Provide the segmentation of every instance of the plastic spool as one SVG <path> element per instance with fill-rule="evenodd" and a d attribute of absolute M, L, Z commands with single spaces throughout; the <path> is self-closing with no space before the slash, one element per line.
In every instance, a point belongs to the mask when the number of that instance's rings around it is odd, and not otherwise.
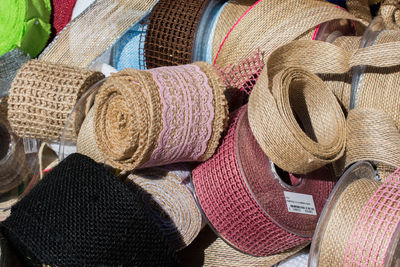
<path fill-rule="evenodd" d="M 321 249 L 322 239 L 327 229 L 328 223 L 331 217 L 335 207 L 340 197 L 345 190 L 350 184 L 359 179 L 364 178 L 368 179 L 375 180 L 375 173 L 374 169 L 371 164 L 365 161 L 363 161 L 355 164 L 345 171 L 340 180 L 336 185 L 334 189 L 329 197 L 325 206 L 322 212 L 311 244 L 310 253 L 308 264 L 309 267 L 315 267 L 319 266 L 319 262 Z"/>
<path fill-rule="evenodd" d="M 360 42 L 359 48 L 363 48 L 371 46 L 375 43 L 378 37 L 380 32 L 385 28 L 383 20 L 381 17 L 375 17 L 366 30 Z M 362 81 L 366 68 L 365 64 L 364 66 L 357 66 L 353 68 L 352 84 L 350 104 L 350 109 L 354 109 L 356 107 L 358 95 Z"/>
<path fill-rule="evenodd" d="M 76 152 L 76 142 L 72 141 L 67 137 L 71 135 L 70 129 L 80 129 L 85 118 L 90 109 L 94 105 L 95 97 L 101 85 L 105 82 L 106 78 L 104 78 L 93 85 L 85 92 L 75 105 L 73 109 L 69 115 L 64 127 L 59 143 L 52 143 L 53 147 L 58 145 L 58 152 L 59 160 L 61 161 L 69 155 Z M 75 126 L 71 125 L 75 122 Z M 79 131 L 75 134 L 78 135 Z M 79 118 L 78 120 L 75 118 Z"/>
<path fill-rule="evenodd" d="M 312 236 L 325 202 L 333 188 L 335 179 L 332 169 L 325 167 L 305 176 L 286 173 L 276 167 L 265 155 L 252 135 L 247 118 L 247 106 L 238 113 L 236 125 L 231 125 L 235 130 L 234 144 L 226 138 L 221 146 L 210 162 L 221 160 L 217 157 L 235 156 L 224 160 L 237 162 L 231 164 L 231 168 L 237 166 L 240 177 L 236 177 L 235 170 L 221 170 L 222 173 L 228 172 L 234 175 L 225 181 L 223 177 L 205 177 L 202 171 L 212 171 L 215 175 L 219 175 L 210 169 L 219 167 L 210 165 L 206 167 L 200 166 L 203 170 L 196 169 L 193 173 L 193 183 L 196 191 L 197 201 L 209 225 L 219 237 L 231 246 L 243 253 L 255 256 L 265 256 L 275 254 L 300 244 L 306 243 Z M 288 211 L 284 191 L 291 193 L 308 194 L 312 199 L 316 209 L 308 214 L 292 213 Z M 253 222 L 244 221 L 245 217 L 240 216 L 234 219 L 234 210 L 243 209 L 239 204 L 232 205 L 228 212 L 218 205 L 227 206 L 219 201 L 242 201 L 249 210 L 243 210 L 243 213 L 252 214 L 257 217 Z M 242 187 L 241 182 L 236 182 L 231 179 L 237 180 L 243 179 L 246 187 L 232 194 L 229 200 L 220 200 L 222 194 L 228 194 L 226 190 L 231 187 Z M 229 227 L 222 221 L 236 220 Z M 248 207 L 249 197 L 256 202 Z M 255 225 L 251 225 L 257 221 L 257 231 L 254 230 Z M 259 234 L 259 238 L 249 236 Z M 256 248 L 252 247 L 249 242 L 255 244 Z M 254 229 L 248 231 L 247 226 Z M 287 247 L 279 247 L 285 243 Z M 275 236 L 280 236 L 278 241 Z"/>
<path fill-rule="evenodd" d="M 4 220 L 9 216 L 11 206 L 13 205 L 29 192 L 38 181 L 39 177 L 38 170 L 39 172 L 37 155 L 38 147 L 40 142 L 34 139 L 20 138 L 12 132 L 10 127 L 7 122 L 0 120 L 0 175 L 4 179 L 3 174 L 7 176 L 6 180 L 8 184 L 4 184 L 5 187 L 0 187 L 0 221 Z"/>
<path fill-rule="evenodd" d="M 215 29 L 219 16 L 223 9 L 230 0 L 224 0 L 220 1 L 216 0 L 210 0 L 208 5 L 204 11 L 201 19 L 198 26 L 193 47 L 192 58 L 192 62 L 203 61 L 212 64 L 212 43 Z"/>

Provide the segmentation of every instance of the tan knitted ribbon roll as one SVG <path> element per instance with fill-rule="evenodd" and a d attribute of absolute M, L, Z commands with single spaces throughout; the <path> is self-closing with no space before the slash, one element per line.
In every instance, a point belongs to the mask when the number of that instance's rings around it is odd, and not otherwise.
<path fill-rule="evenodd" d="M 22 140 L 15 136 L 11 131 L 9 123 L 7 119 L 7 110 L 4 106 L 0 105 L 0 193 L 4 193 L 9 191 L 21 184 L 23 181 L 30 173 L 27 165 L 26 164 L 26 159 Z"/>
<path fill-rule="evenodd" d="M 169 66 L 185 64 L 189 64 L 191 61 L 195 35 L 199 23 L 204 10 L 207 6 L 209 0 L 160 0 L 154 7 L 151 12 L 149 18 L 148 26 L 145 39 L 145 60 L 147 68 L 152 68 L 164 66 Z"/>
<path fill-rule="evenodd" d="M 310 1 L 304 0 L 291 1 L 287 0 L 281 1 L 274 1 L 260 0 L 245 12 L 234 23 L 225 28 L 225 33 L 218 32 L 218 24 L 215 32 L 213 54 L 214 64 L 222 68 L 224 68 L 232 64 L 236 64 L 249 57 L 259 48 L 264 55 L 267 56 L 278 47 L 298 38 L 318 25 L 331 20 L 338 19 L 342 19 L 359 20 L 351 14 L 327 2 L 314 0 Z M 231 15 L 224 12 L 229 5 L 240 5 L 240 1 L 234 1 L 226 6 L 221 14 L 221 23 L 224 23 L 224 15 L 229 16 Z"/>
<path fill-rule="evenodd" d="M 330 196 L 319 221 L 311 246 L 309 262 L 309 267 L 324 266 L 343 266 L 345 261 L 346 250 L 358 218 L 361 214 L 364 207 L 374 193 L 379 187 L 380 183 L 375 180 L 375 173 L 373 168 L 369 163 L 361 162 L 347 170 L 343 175 Z"/>
<path fill-rule="evenodd" d="M 197 236 L 202 228 L 202 216 L 200 211 L 197 206 L 191 191 L 182 182 L 191 175 L 190 170 L 184 171 L 178 171 L 175 166 L 170 168 L 166 167 L 166 169 L 154 168 L 137 171 L 129 175 L 126 182 L 130 181 L 139 186 L 142 190 L 139 197 L 141 198 L 147 207 L 156 223 L 168 238 L 176 250 L 180 250 L 189 245 Z"/>
<path fill-rule="evenodd" d="M 271 76 L 267 75 L 268 67 L 266 67 L 261 74 L 249 100 L 249 110 L 248 114 L 251 128 L 255 137 L 263 150 L 272 161 L 281 168 L 291 173 L 308 173 L 340 158 L 344 152 L 345 134 L 344 136 L 345 126 L 344 116 L 334 95 L 325 85 L 322 80 L 310 72 L 300 68 L 287 68 Z"/>
<path fill-rule="evenodd" d="M 86 90 L 95 83 L 105 77 L 102 73 L 73 67 L 36 60 L 31 60 L 23 65 L 17 74 L 11 86 L 8 102 L 9 111 L 8 116 L 12 129 L 17 135 L 25 137 L 37 138 L 45 140 L 58 140 L 61 136 L 63 129 L 68 117 L 77 101 Z M 69 129 L 70 134 L 65 137 L 74 140 L 79 128 Z M 79 125 L 83 118 L 70 118 L 77 123 L 70 123 L 76 127 Z"/>
<path fill-rule="evenodd" d="M 393 30 L 400 30 L 400 1 L 398 0 L 385 0 L 381 5 L 379 11 L 380 16 L 383 18 L 386 29 Z"/>
<path fill-rule="evenodd" d="M 147 71 L 142 71 L 127 69 L 112 76 L 103 84 L 99 91 L 95 102 L 94 127 L 96 135 L 96 142 L 105 160 L 114 167 L 129 170 L 139 167 L 148 167 L 186 161 L 203 161 L 211 157 L 218 145 L 221 134 L 226 125 L 228 111 L 223 85 L 215 69 L 207 63 L 198 62 L 191 65 L 187 65 L 157 68 Z"/>
<path fill-rule="evenodd" d="M 125 32 L 134 24 L 138 22 L 149 13 L 150 9 L 157 3 L 157 0 L 97 0 L 78 17 L 71 22 L 57 37 L 41 55 L 40 59 L 45 61 L 81 67 L 87 67 L 106 50 Z"/>

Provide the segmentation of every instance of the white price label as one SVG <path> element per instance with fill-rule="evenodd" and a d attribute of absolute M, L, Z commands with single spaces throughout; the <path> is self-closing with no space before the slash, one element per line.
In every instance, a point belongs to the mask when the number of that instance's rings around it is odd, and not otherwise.
<path fill-rule="evenodd" d="M 317 215 L 312 195 L 296 193 L 284 191 L 284 195 L 286 200 L 287 207 L 289 212 L 299 213 L 303 214 L 312 215 Z"/>

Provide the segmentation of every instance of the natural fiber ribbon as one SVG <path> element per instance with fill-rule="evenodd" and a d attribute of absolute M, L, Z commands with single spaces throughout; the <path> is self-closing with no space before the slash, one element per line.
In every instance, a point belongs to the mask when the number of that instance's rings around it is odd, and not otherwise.
<path fill-rule="evenodd" d="M 145 59 L 147 68 L 151 68 L 176 65 L 187 64 L 191 62 L 193 48 L 196 31 L 202 15 L 210 0 L 160 0 L 154 7 L 150 14 L 148 28 L 146 33 L 145 46 Z"/>
<path fill-rule="evenodd" d="M 349 242 L 347 247 L 344 266 L 351 266 L 364 264 L 381 266 L 385 264 L 388 266 L 398 265 L 399 261 L 398 248 L 399 250 L 399 235 L 398 231 L 400 226 L 400 207 L 399 203 L 400 189 L 400 169 L 398 169 L 379 187 L 371 197 L 358 218 Z"/>
<path fill-rule="evenodd" d="M 7 119 L 7 110 L 4 106 L 0 105 L 0 193 L 5 193 L 11 190 L 19 185 L 26 179 L 30 172 L 26 163 L 26 159 L 23 145 L 22 140 L 16 137 L 11 131 L 9 123 Z"/>
<path fill-rule="evenodd" d="M 203 161 L 211 157 L 218 145 L 221 134 L 225 127 L 227 116 L 227 103 L 224 93 L 224 88 L 215 69 L 207 63 L 198 62 L 191 65 L 176 66 L 158 68 L 147 71 L 127 69 L 109 78 L 100 89 L 95 102 L 94 126 L 96 135 L 96 142 L 106 161 L 114 167 L 129 170 L 139 167 L 147 167 L 185 161 Z"/>
<path fill-rule="evenodd" d="M 380 67 L 382 71 L 386 67 L 397 66 L 400 62 L 400 53 L 398 53 L 399 42 L 378 43 L 372 46 L 351 51 L 347 51 L 340 47 L 328 43 L 316 41 L 295 41 L 281 47 L 272 53 L 268 60 L 265 72 L 272 78 L 277 73 L 283 69 L 289 67 L 299 67 L 315 73 L 335 73 L 339 74 L 348 72 L 353 66 L 366 65 L 373 67 Z M 358 96 L 359 107 L 372 107 L 386 111 L 393 119 L 398 126 L 399 120 L 399 112 L 397 110 L 400 106 L 399 104 L 395 104 L 385 105 L 385 99 L 380 97 L 375 97 L 371 98 L 369 92 L 376 90 L 366 84 L 366 89 L 360 89 Z M 256 122 L 256 117 L 259 122 L 263 116 L 270 116 L 264 113 L 268 111 L 261 112 L 252 106 L 252 102 L 261 102 L 256 96 L 258 92 L 253 92 L 249 103 L 249 115 L 250 123 L 257 139 L 265 151 L 269 151 L 269 144 L 266 140 L 272 137 L 265 135 L 263 140 L 263 135 L 255 128 L 260 127 Z M 256 88 L 266 88 L 267 78 L 260 79 Z M 399 97 L 394 97 L 389 99 L 396 102 Z M 393 90 L 394 86 L 389 86 L 386 90 Z M 285 153 L 280 152 L 281 157 L 286 157 Z M 375 160 L 379 161 L 380 156 L 378 153 Z M 264 86 L 261 86 L 260 80 L 264 80 Z M 385 93 L 387 99 L 391 91 Z M 268 125 L 269 121 L 264 121 L 264 125 Z M 345 159 L 349 162 L 354 162 L 354 160 Z M 267 94 L 263 94 L 261 97 L 265 98 Z M 266 106 L 262 108 L 265 110 L 270 106 Z M 366 82 L 363 77 L 363 84 Z M 395 90 L 393 93 L 398 94 Z M 341 135 L 345 135 L 342 131 Z M 275 163 L 279 166 L 279 162 Z M 392 78 L 398 76 L 394 75 Z"/>
<path fill-rule="evenodd" d="M 149 13 L 149 11 L 157 2 L 157 0 L 97 0 L 78 17 L 71 22 L 48 47 L 41 55 L 39 59 L 49 62 L 64 64 L 72 66 L 85 67 L 89 67 L 92 62 L 101 55 L 125 32 L 134 24 L 138 22 Z"/>
<path fill-rule="evenodd" d="M 102 73 L 73 67 L 36 60 L 30 60 L 21 67 L 12 83 L 8 100 L 8 105 L 9 111 L 8 116 L 12 129 L 17 135 L 25 137 L 37 138 L 45 140 L 57 140 L 60 138 L 66 122 L 77 101 L 88 88 L 105 76 Z M 79 130 L 78 126 L 83 119 L 77 116 L 72 118 L 69 124 L 74 129 L 68 129 L 67 134 L 64 138 L 75 140 L 78 129 Z"/>
<path fill-rule="evenodd" d="M 305 0 L 291 1 L 272 1 L 260 0 L 245 11 L 239 19 L 233 24 L 229 24 L 230 31 L 222 33 L 218 31 L 219 28 L 217 24 L 214 40 L 215 48 L 213 51 L 214 64 L 222 68 L 234 64 L 241 62 L 244 58 L 249 58 L 259 47 L 264 55 L 267 56 L 278 47 L 298 38 L 310 30 L 315 29 L 319 24 L 336 19 L 348 19 L 358 21 L 358 19 L 351 14 L 329 3 L 315 0 L 309 1 Z M 237 5 L 241 3 L 237 1 L 231 1 L 224 9 L 221 14 L 221 23 L 224 23 L 224 16 L 232 16 L 224 11 L 231 5 Z"/>
<path fill-rule="evenodd" d="M 241 252 L 233 248 L 221 239 L 216 237 L 215 233 L 208 227 L 205 227 L 191 245 L 178 253 L 183 266 L 202 266 L 213 267 L 217 266 L 226 267 L 241 267 L 245 266 L 260 267 L 271 266 L 289 257 L 304 248 L 307 244 L 302 245 L 286 251 L 284 252 L 264 257 L 255 257 Z"/>
<path fill-rule="evenodd" d="M 379 15 L 383 18 L 385 26 L 386 29 L 391 30 L 400 30 L 400 1 L 398 0 L 385 0 L 381 5 L 379 11 Z"/>
<path fill-rule="evenodd" d="M 361 20 L 363 24 L 367 25 L 371 22 L 372 18 L 372 17 L 369 4 L 369 0 L 346 0 L 346 5 L 349 12 L 353 14 L 353 15 Z"/>
<path fill-rule="evenodd" d="M 154 168 L 137 171 L 128 176 L 125 183 L 133 182 L 143 190 L 138 192 L 140 197 L 143 201 L 152 215 L 153 219 L 169 240 L 176 250 L 181 250 L 190 244 L 197 236 L 202 228 L 202 216 L 200 211 L 197 206 L 191 191 L 182 182 L 192 173 L 189 171 L 178 171 L 173 168 L 166 167 L 166 169 Z"/>
<path fill-rule="evenodd" d="M 247 118 L 246 106 L 232 114 L 227 133 L 217 151 L 212 158 L 196 167 L 193 172 L 193 182 L 198 202 L 210 224 L 215 230 L 227 243 L 245 253 L 255 256 L 270 256 L 293 248 L 308 243 L 315 229 L 319 215 L 323 208 L 326 200 L 334 185 L 335 177 L 327 167 L 304 176 L 295 175 L 286 173 L 286 175 L 298 183 L 293 186 L 285 184 L 277 169 L 267 156 L 263 152 L 252 134 Z M 302 214 L 289 212 L 286 207 L 285 192 L 295 193 L 312 196 L 315 207 L 315 214 Z"/>

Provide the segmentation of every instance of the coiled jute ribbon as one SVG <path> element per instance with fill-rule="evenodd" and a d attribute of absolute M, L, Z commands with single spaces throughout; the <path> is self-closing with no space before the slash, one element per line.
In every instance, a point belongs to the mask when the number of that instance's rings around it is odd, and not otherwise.
<path fill-rule="evenodd" d="M 196 31 L 202 15 L 210 0 L 160 0 L 154 7 L 149 16 L 149 22 L 146 34 L 145 43 L 145 61 L 148 69 L 156 67 L 189 64 L 192 58 L 192 53 Z"/>
<path fill-rule="evenodd" d="M 371 108 L 383 111 L 390 116 L 394 123 L 391 127 L 398 125 L 399 115 L 398 92 L 392 84 L 398 76 L 397 72 L 388 72 L 380 77 L 376 77 L 374 82 L 372 78 L 379 70 L 385 73 L 389 67 L 398 65 L 400 61 L 397 51 L 398 47 L 398 41 L 377 43 L 372 46 L 351 51 L 347 51 L 340 47 L 325 42 L 300 40 L 291 43 L 275 50 L 268 59 L 264 72 L 268 72 L 271 77 L 260 78 L 249 100 L 249 120 L 256 138 L 265 152 L 272 158 L 274 153 L 280 154 L 274 162 L 282 168 L 293 168 L 293 166 L 280 166 L 279 161 L 284 164 L 283 158 L 290 154 L 290 151 L 284 152 L 284 145 L 273 152 L 275 141 L 267 141 L 274 136 L 264 135 L 261 129 L 270 130 L 272 123 L 266 118 L 272 115 L 269 105 L 265 105 L 266 98 L 271 98 L 277 90 L 272 89 L 268 90 L 268 86 L 272 81 L 274 87 L 275 73 L 285 72 L 287 67 L 300 67 L 305 70 L 315 73 L 334 73 L 339 74 L 347 72 L 354 66 L 366 65 L 371 66 L 371 78 L 370 82 L 364 74 L 361 87 L 358 92 L 356 113 L 360 108 Z M 350 155 L 346 155 L 346 165 L 361 159 L 368 159 L 381 161 L 393 166 L 399 166 L 400 164 L 397 159 L 390 159 L 387 152 L 393 150 L 393 148 L 388 149 L 385 154 L 377 152 L 373 159 L 362 154 L 371 153 L 371 147 L 379 143 L 388 147 L 387 142 L 398 142 L 395 140 L 379 139 L 372 141 L 366 150 L 358 149 L 357 159 L 353 159 Z M 337 146 L 338 143 L 334 142 L 332 148 L 340 148 L 338 154 L 331 159 L 337 160 L 343 152 L 344 143 L 343 138 L 345 134 L 341 122 L 334 132 L 341 138 L 331 139 L 340 141 L 341 146 Z M 347 126 L 347 150 L 351 153 L 355 151 L 351 145 L 352 139 L 351 134 L 362 130 L 350 132 L 352 128 L 350 122 L 353 115 L 349 114 Z M 384 85 L 382 90 L 376 90 L 375 83 L 389 83 Z M 290 126 L 294 136 L 299 136 L 298 128 Z M 330 110 L 340 117 L 344 117 L 341 112 Z M 297 138 L 297 142 L 308 143 L 305 139 Z M 286 112 L 284 107 L 280 116 L 284 117 Z M 322 150 L 312 150 L 318 154 Z M 275 97 L 276 104 L 281 100 Z M 305 150 L 308 150 L 307 145 L 304 145 Z M 305 163 L 309 167 L 314 165 Z M 318 160 L 323 165 L 324 157 L 322 161 Z M 313 133 L 318 137 L 318 132 Z M 398 157 L 397 152 L 393 157 Z M 367 136 L 364 142 L 369 140 Z M 357 146 L 363 145 L 360 142 Z M 264 123 L 260 124 L 262 119 Z M 312 163 L 315 160 L 311 158 Z M 294 165 L 294 162 L 288 164 Z M 305 158 L 306 162 L 309 158 Z M 297 124 L 291 119 L 294 124 Z"/>
<path fill-rule="evenodd" d="M 74 67 L 46 62 L 39 60 L 30 60 L 21 67 L 12 83 L 8 100 L 8 116 L 12 130 L 19 136 L 35 138 L 46 140 L 58 140 L 61 136 L 63 130 L 68 117 L 77 101 L 87 89 L 95 83 L 105 77 L 102 73 Z M 70 118 L 76 123 L 71 123 L 73 129 L 68 129 L 68 134 L 64 137 L 75 141 L 79 125 L 83 118 Z"/>
<path fill-rule="evenodd" d="M 264 257 L 256 257 L 241 252 L 233 248 L 220 238 L 217 238 L 210 228 L 206 227 L 191 245 L 184 250 L 182 250 L 179 254 L 181 261 L 184 266 L 203 266 L 212 267 L 216 266 L 227 267 L 236 267 L 249 266 L 260 267 L 271 266 L 284 259 L 289 257 L 302 249 L 306 245 L 302 245 L 286 251 L 284 252 Z"/>
<path fill-rule="evenodd" d="M 312 243 L 309 266 L 395 266 L 398 262 L 398 250 L 400 218 L 399 202 L 400 186 L 400 171 L 395 172 L 383 183 L 376 181 L 373 166 L 366 162 L 360 162 L 346 171 L 332 193 L 324 210 L 319 223 Z"/>
<path fill-rule="evenodd" d="M 391 30 L 400 30 L 400 1 L 398 0 L 385 0 L 381 5 L 379 11 L 380 16 L 383 18 L 385 26 L 386 29 Z"/>
<path fill-rule="evenodd" d="M 202 219 L 202 215 L 195 202 L 193 192 L 183 183 L 188 179 L 191 174 L 190 169 L 186 166 L 187 170 L 174 166 L 167 166 L 164 168 L 151 168 L 137 171 L 127 176 L 125 183 L 133 182 L 143 190 L 138 192 L 145 205 L 151 213 L 154 220 L 160 229 L 162 230 L 176 250 L 180 250 L 186 247 L 196 238 L 203 226 Z"/>
<path fill-rule="evenodd" d="M 127 69 L 111 76 L 100 88 L 94 104 L 94 121 L 95 139 L 98 147 L 107 163 L 116 168 L 130 170 L 141 167 L 147 167 L 187 161 L 203 161 L 211 157 L 217 148 L 221 134 L 225 127 L 227 119 L 227 102 L 224 92 L 224 87 L 215 69 L 207 63 L 198 62 L 190 65 L 174 66 L 157 68 L 147 71 Z"/>
<path fill-rule="evenodd" d="M 121 36 L 133 25 L 138 22 L 148 14 L 150 10 L 157 2 L 157 0 L 117 0 L 97 0 L 92 4 L 68 25 L 64 29 L 46 49 L 41 55 L 39 59 L 49 62 L 69 65 L 79 67 L 89 67 L 93 61 L 104 53 Z"/>
<path fill-rule="evenodd" d="M 360 21 L 355 16 L 342 9 L 323 1 L 308 1 L 304 0 L 292 1 L 272 1 L 260 0 L 251 5 L 249 1 L 231 0 L 226 6 L 222 12 L 215 31 L 213 43 L 213 63 L 219 67 L 224 68 L 232 64 L 236 64 L 249 57 L 259 48 L 264 55 L 267 56 L 278 47 L 299 38 L 306 38 L 311 39 L 316 27 L 325 22 L 337 19 L 346 19 Z M 238 8 L 238 6 L 245 10 L 241 13 L 230 13 L 232 9 Z M 231 19 L 234 14 L 239 15 L 236 19 Z"/>
<path fill-rule="evenodd" d="M 11 131 L 10 125 L 7 119 L 7 109 L 2 105 L 0 105 L 0 193 L 5 193 L 11 190 L 21 184 L 27 177 L 30 173 L 29 169 L 26 163 L 26 159 L 23 145 L 22 140 L 16 137 Z"/>
<path fill-rule="evenodd" d="M 263 152 L 252 134 L 247 117 L 247 106 L 232 114 L 228 131 L 214 156 L 193 170 L 193 183 L 198 201 L 209 223 L 224 240 L 234 247 L 245 253 L 255 256 L 268 256 L 283 252 L 298 246 L 308 243 L 313 234 L 320 213 L 334 185 L 335 177 L 330 167 L 325 167 L 305 176 L 284 173 L 277 168 Z M 315 206 L 315 213 L 302 213 L 289 212 L 286 208 L 287 203 L 284 195 L 288 193 L 297 193 L 311 197 Z M 284 182 L 285 175 L 288 181 Z"/>

